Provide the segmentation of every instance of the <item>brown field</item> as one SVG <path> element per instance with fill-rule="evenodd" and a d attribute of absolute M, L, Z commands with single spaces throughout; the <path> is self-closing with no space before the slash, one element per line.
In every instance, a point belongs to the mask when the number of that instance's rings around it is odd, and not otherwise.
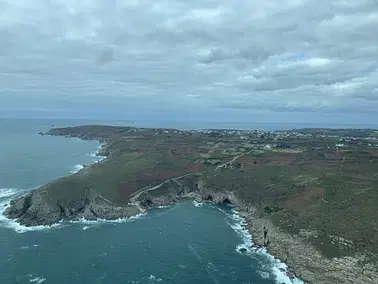
<path fill-rule="evenodd" d="M 286 200 L 282 201 L 281 206 L 282 206 L 291 210 L 295 212 L 300 212 L 302 211 L 312 203 L 318 201 L 324 197 L 325 193 L 325 189 L 321 187 L 311 187 L 313 188 L 308 188 L 291 196 L 289 196 Z"/>

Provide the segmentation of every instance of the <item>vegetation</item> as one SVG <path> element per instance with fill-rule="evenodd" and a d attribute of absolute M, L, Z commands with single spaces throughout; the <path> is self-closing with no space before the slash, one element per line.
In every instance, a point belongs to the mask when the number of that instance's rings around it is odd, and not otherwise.
<path fill-rule="evenodd" d="M 240 132 L 216 130 L 207 132 L 183 131 L 171 129 L 142 129 L 127 127 L 84 126 L 78 127 L 52 130 L 47 134 L 74 136 L 86 139 L 97 139 L 108 142 L 101 152 L 109 157 L 104 161 L 84 169 L 77 174 L 60 179 L 44 186 L 47 192 L 48 200 L 53 203 L 64 200 L 71 202 L 83 195 L 87 188 L 93 189 L 106 199 L 116 204 L 122 205 L 127 204 L 135 193 L 148 186 L 154 186 L 172 178 L 191 173 L 202 173 L 207 184 L 213 188 L 232 191 L 245 200 L 261 208 L 261 215 L 267 217 L 282 229 L 290 233 L 301 234 L 305 231 L 310 233 L 307 238 L 325 255 L 330 257 L 348 255 L 357 251 L 363 251 L 374 257 L 378 255 L 378 148 L 369 147 L 365 137 L 375 137 L 377 132 L 373 130 L 346 130 L 308 129 L 283 133 Z M 341 138 L 353 136 L 352 142 L 341 148 L 335 147 Z"/>

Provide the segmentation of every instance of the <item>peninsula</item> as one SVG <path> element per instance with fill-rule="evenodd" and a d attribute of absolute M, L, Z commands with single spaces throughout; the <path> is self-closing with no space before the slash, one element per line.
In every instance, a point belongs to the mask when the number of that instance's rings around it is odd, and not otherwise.
<path fill-rule="evenodd" d="M 371 129 L 304 129 L 281 131 L 206 130 L 196 131 L 91 125 L 53 129 L 44 134 L 101 141 L 103 145 L 99 155 L 106 156 L 105 160 L 84 168 L 77 173 L 51 182 L 12 201 L 4 213 L 25 226 L 50 225 L 64 219 L 86 218 L 90 220 L 124 218 L 143 212 L 154 206 L 172 204 L 186 198 L 223 204 L 233 204 L 247 220 L 256 245 L 265 246 L 274 255 L 293 267 L 299 277 L 309 283 L 378 283 L 378 131 Z"/>

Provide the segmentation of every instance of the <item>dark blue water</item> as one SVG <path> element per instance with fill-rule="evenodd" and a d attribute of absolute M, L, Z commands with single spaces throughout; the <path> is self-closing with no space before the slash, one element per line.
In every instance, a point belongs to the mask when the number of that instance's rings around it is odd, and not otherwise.
<path fill-rule="evenodd" d="M 250 236 L 243 226 L 243 220 L 230 208 L 221 208 L 205 204 L 201 206 L 190 201 L 166 208 L 153 210 L 144 216 L 115 222 L 92 222 L 62 223 L 52 228 L 37 227 L 27 229 L 1 216 L 0 221 L 0 284 L 29 283 L 153 283 L 222 283 L 226 284 L 239 283 L 290 283 L 287 277 L 279 273 L 278 267 L 283 265 L 264 252 L 243 255 L 236 251 L 238 246 L 251 244 Z M 98 150 L 98 143 L 58 137 L 38 136 L 36 132 L 48 130 L 52 124 L 59 126 L 83 124 L 83 121 L 9 120 L 1 120 L 0 125 L 0 147 L 3 151 L 0 155 L 0 206 L 2 210 L 12 196 L 20 193 L 59 177 L 69 174 L 77 165 L 95 162 L 96 158 L 90 155 Z"/>

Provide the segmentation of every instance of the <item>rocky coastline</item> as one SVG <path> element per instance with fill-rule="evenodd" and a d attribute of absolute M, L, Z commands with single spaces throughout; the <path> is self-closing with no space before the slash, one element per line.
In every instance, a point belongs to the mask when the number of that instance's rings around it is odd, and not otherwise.
<path fill-rule="evenodd" d="M 287 264 L 291 269 L 286 272 L 291 279 L 295 276 L 310 284 L 315 283 L 323 284 L 334 283 L 352 283 L 356 284 L 376 283 L 377 268 L 370 264 L 362 264 L 364 259 L 363 255 L 333 259 L 326 259 L 302 237 L 297 235 L 289 235 L 278 228 L 266 218 L 259 217 L 259 210 L 256 206 L 244 202 L 233 193 L 216 191 L 206 187 L 206 183 L 199 177 L 191 178 L 192 185 L 188 187 L 188 180 L 182 181 L 178 179 L 171 180 L 153 190 L 146 190 L 140 193 L 137 199 L 123 207 L 115 206 L 97 194 L 89 190 L 84 198 L 73 204 L 60 204 L 55 208 L 46 205 L 42 201 L 43 190 L 34 191 L 11 202 L 5 213 L 10 218 L 16 219 L 22 224 L 27 226 L 42 225 L 51 225 L 60 221 L 65 218 L 94 220 L 99 219 L 111 220 L 130 217 L 142 213 L 146 213 L 148 209 L 157 206 L 167 206 L 189 198 L 201 202 L 212 202 L 216 204 L 232 204 L 242 217 L 247 221 L 248 229 L 253 237 L 254 246 L 249 249 L 267 248 L 268 252 Z"/>
<path fill-rule="evenodd" d="M 353 284 L 377 283 L 378 268 L 368 260 L 367 255 L 360 253 L 350 256 L 335 258 L 327 258 L 310 243 L 305 232 L 301 234 L 289 234 L 273 224 L 269 218 L 261 213 L 262 209 L 260 204 L 247 201 L 234 191 L 226 189 L 215 189 L 208 185 L 205 177 L 200 174 L 194 173 L 168 179 L 157 185 L 140 189 L 134 193 L 127 204 L 120 205 L 102 195 L 89 187 L 78 198 L 62 199 L 52 202 L 48 192 L 51 183 L 45 185 L 11 201 L 4 214 L 9 218 L 14 219 L 24 226 L 51 225 L 59 222 L 63 219 L 75 220 L 79 219 L 96 220 L 100 219 L 111 220 L 131 217 L 141 213 L 146 213 L 148 209 L 157 206 L 167 206 L 189 198 L 201 202 L 212 202 L 216 204 L 232 204 L 248 224 L 248 229 L 253 237 L 254 246 L 248 249 L 266 248 L 268 252 L 284 262 L 291 268 L 285 272 L 290 278 L 297 277 L 310 284 L 348 283 Z M 111 135 L 100 135 L 77 132 L 68 132 L 64 130 L 58 129 L 49 131 L 44 135 L 54 135 L 78 138 L 88 140 L 98 140 L 104 144 L 98 154 L 100 156 L 107 156 L 108 160 L 112 158 Z M 90 166 L 83 170 L 90 170 Z"/>
<path fill-rule="evenodd" d="M 268 252 L 288 265 L 290 269 L 285 273 L 291 278 L 297 277 L 309 284 L 349 283 L 359 284 L 376 283 L 378 272 L 377 267 L 368 263 L 364 263 L 366 256 L 361 254 L 350 257 L 327 259 L 301 236 L 287 234 L 274 225 L 269 219 L 259 217 L 259 208 L 254 205 L 246 203 L 232 192 L 219 192 L 206 187 L 205 181 L 199 180 L 193 185 L 194 191 L 184 187 L 179 189 L 177 196 L 152 196 L 146 192 L 146 196 L 141 196 L 141 205 L 167 205 L 177 201 L 183 198 L 193 198 L 198 201 L 202 201 L 213 202 L 217 204 L 232 204 L 242 217 L 244 217 L 248 225 L 248 229 L 253 237 L 253 249 L 257 250 L 262 248 L 266 248 Z"/>

